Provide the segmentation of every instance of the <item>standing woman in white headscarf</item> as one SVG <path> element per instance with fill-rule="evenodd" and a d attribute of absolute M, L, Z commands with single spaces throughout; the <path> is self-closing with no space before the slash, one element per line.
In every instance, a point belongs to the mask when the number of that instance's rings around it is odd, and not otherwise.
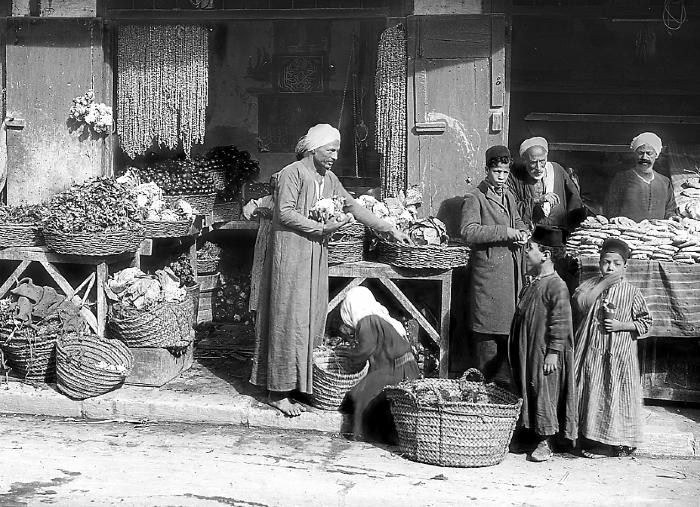
<path fill-rule="evenodd" d="M 349 290 L 341 306 L 341 315 L 343 322 L 354 330 L 356 344 L 351 353 L 352 361 L 359 366 L 369 361 L 368 374 L 347 395 L 340 410 L 351 417 L 353 434 L 357 438 L 388 443 L 395 443 L 397 437 L 393 419 L 390 412 L 389 403 L 382 391 L 388 385 L 394 385 L 404 380 L 420 378 L 420 372 L 402 324 L 390 316 L 386 308 L 376 301 L 371 291 L 365 287 L 359 286 Z"/>
<path fill-rule="evenodd" d="M 268 403 L 288 416 L 299 416 L 304 408 L 290 397 L 292 391 L 312 395 L 312 349 L 321 343 L 325 329 L 328 301 L 327 240 L 348 221 L 320 223 L 309 218 L 309 212 L 319 199 L 337 196 L 345 199 L 345 212 L 353 215 L 356 220 L 399 241 L 410 242 L 408 236 L 376 217 L 349 195 L 331 169 L 337 158 L 340 147 L 340 132 L 326 123 L 311 127 L 298 144 L 296 151 L 298 160 L 279 171 L 275 191 L 271 234 L 259 291 L 256 324 L 256 343 L 251 383 L 268 389 Z"/>

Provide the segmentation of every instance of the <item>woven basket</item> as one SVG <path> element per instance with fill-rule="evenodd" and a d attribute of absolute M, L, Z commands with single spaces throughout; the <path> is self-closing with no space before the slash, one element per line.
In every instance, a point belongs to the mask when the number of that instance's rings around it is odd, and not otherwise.
<path fill-rule="evenodd" d="M 366 376 L 369 366 L 368 362 L 359 370 L 352 368 L 347 350 L 341 347 L 334 349 L 319 347 L 313 351 L 313 406 L 326 410 L 337 410 L 346 394 Z"/>
<path fill-rule="evenodd" d="M 237 201 L 229 201 L 227 202 L 215 202 L 213 209 L 214 222 L 226 222 L 240 219 L 242 211 L 241 203 Z"/>
<path fill-rule="evenodd" d="M 475 467 L 495 465 L 504 460 L 520 412 L 522 401 L 514 395 L 492 384 L 483 384 L 483 375 L 477 370 L 470 370 L 459 380 L 437 379 L 424 379 L 408 381 L 385 388 L 384 392 L 391 401 L 391 410 L 398 433 L 400 449 L 406 457 L 415 461 L 442 466 L 461 467 Z M 453 390 L 462 391 L 466 388 L 485 395 L 488 402 L 454 401 L 444 401 L 443 392 Z M 468 381 L 468 375 L 478 373 L 478 381 Z M 416 389 L 427 392 L 428 396 L 415 394 Z"/>
<path fill-rule="evenodd" d="M 0 248 L 17 247 L 27 247 L 40 246 L 45 244 L 43 236 L 40 227 L 34 224 L 4 224 L 0 225 Z"/>
<path fill-rule="evenodd" d="M 148 310 L 142 310 L 130 309 L 126 317 L 118 318 L 113 315 L 113 306 L 109 307 L 107 329 L 110 338 L 115 338 L 122 341 L 131 348 L 154 347 L 162 348 L 187 346 L 192 340 L 192 331 L 194 320 L 194 303 L 192 297 L 186 297 L 182 302 L 164 302 Z"/>
<path fill-rule="evenodd" d="M 181 199 L 187 202 L 197 210 L 198 214 L 203 215 L 210 215 L 213 210 L 216 193 L 208 193 L 204 194 L 178 194 L 164 195 L 163 200 L 168 204 L 174 204 Z"/>
<path fill-rule="evenodd" d="M 199 301 L 201 285 L 199 283 L 195 283 L 195 284 L 185 287 L 186 292 L 188 297 L 192 298 L 193 302 L 193 321 L 196 322 L 196 318 L 198 313 Z"/>
<path fill-rule="evenodd" d="M 116 340 L 110 340 L 91 335 L 70 334 L 62 337 L 56 343 L 56 380 L 59 391 L 74 399 L 80 400 L 107 393 L 121 386 L 130 373 L 134 362 L 133 355 L 124 344 Z M 124 366 L 124 372 L 114 371 L 98 366 L 101 362 L 115 366 Z"/>
<path fill-rule="evenodd" d="M 214 185 L 214 189 L 218 191 L 225 190 L 226 186 L 226 172 L 224 168 L 217 168 L 215 169 L 207 169 L 206 173 L 212 178 Z"/>
<path fill-rule="evenodd" d="M 137 252 L 143 239 L 142 232 L 128 230 L 112 232 L 74 233 L 73 234 L 44 230 L 44 236 L 49 249 L 59 254 L 95 256 L 115 255 L 127 252 Z"/>
<path fill-rule="evenodd" d="M 220 260 L 220 258 L 209 258 L 203 259 L 197 258 L 197 273 L 214 273 L 218 272 Z"/>
<path fill-rule="evenodd" d="M 399 243 L 391 243 L 379 241 L 377 251 L 377 260 L 393 266 L 414 269 L 437 269 L 444 270 L 468 265 L 469 251 L 465 246 L 406 245 Z"/>
<path fill-rule="evenodd" d="M 328 246 L 328 264 L 335 264 L 359 262 L 363 260 L 364 248 L 364 241 L 360 239 L 347 239 L 349 240 L 337 241 L 329 241 Z"/>
<path fill-rule="evenodd" d="M 3 327 L 0 331 L 0 348 L 4 353 L 9 366 L 21 378 L 29 381 L 44 382 L 53 382 L 55 378 L 55 352 L 57 336 L 52 333 L 37 336 L 35 329 L 27 327 L 16 330 L 11 327 Z"/>
<path fill-rule="evenodd" d="M 332 237 L 332 239 L 336 237 L 350 237 L 358 239 L 364 239 L 366 234 L 366 230 L 364 225 L 360 223 L 356 222 L 355 223 L 341 227 Z"/>
<path fill-rule="evenodd" d="M 148 238 L 159 238 L 180 237 L 189 236 L 192 229 L 193 220 L 189 219 L 178 221 L 160 221 L 148 220 L 143 222 L 145 231 L 144 235 Z"/>

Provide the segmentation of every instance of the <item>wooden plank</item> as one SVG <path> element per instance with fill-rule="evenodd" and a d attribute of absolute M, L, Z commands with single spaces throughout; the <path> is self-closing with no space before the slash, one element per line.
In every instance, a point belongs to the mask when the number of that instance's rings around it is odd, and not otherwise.
<path fill-rule="evenodd" d="M 362 277 L 352 279 L 336 296 L 334 296 L 328 305 L 327 313 L 329 313 L 337 306 L 343 301 L 346 295 L 351 289 L 360 285 L 367 279 L 363 277 Z"/>
<path fill-rule="evenodd" d="M 413 5 L 413 11 L 415 15 L 462 15 L 487 14 L 491 12 L 492 8 L 492 0 L 414 0 Z"/>
<path fill-rule="evenodd" d="M 107 310 L 107 304 L 106 295 L 104 289 L 104 285 L 107 281 L 109 274 L 108 264 L 102 263 L 97 265 L 96 270 L 97 277 L 96 284 L 97 301 L 96 302 L 97 326 L 97 331 L 98 336 L 104 336 Z"/>
<path fill-rule="evenodd" d="M 491 25 L 490 16 L 426 16 L 420 17 L 420 31 L 419 54 L 425 59 L 461 59 L 466 57 L 479 58 L 489 58 L 491 49 Z"/>
<path fill-rule="evenodd" d="M 549 143 L 549 151 L 568 151 L 573 152 L 577 151 L 584 152 L 595 152 L 618 153 L 626 153 L 630 151 L 629 145 L 615 144 L 580 143 L 572 143 L 557 142 L 553 143 Z"/>
<path fill-rule="evenodd" d="M 652 385 L 652 386 L 644 388 L 643 393 L 644 398 L 659 400 L 664 400 L 686 402 L 700 402 L 700 391 L 687 389 L 682 389 L 663 387 L 658 387 Z"/>
<path fill-rule="evenodd" d="M 491 74 L 491 107 L 503 107 L 505 103 L 506 55 L 506 46 L 505 42 L 506 34 L 505 16 L 491 16 L 491 64 L 490 68 Z"/>
<path fill-rule="evenodd" d="M 176 9 L 170 10 L 146 9 L 111 9 L 106 12 L 107 19 L 111 22 L 126 22 L 130 23 L 139 22 L 146 23 L 174 21 L 181 22 L 191 21 L 195 22 L 212 21 L 260 20 L 325 19 L 336 19 L 340 20 L 384 18 L 390 14 L 389 8 L 342 8 L 320 9 L 299 9 L 225 9 L 189 10 L 185 11 Z"/>
<path fill-rule="evenodd" d="M 441 341 L 439 333 L 435 329 L 396 285 L 392 280 L 383 277 L 378 279 L 394 296 L 404 309 L 410 313 L 414 317 L 429 336 L 436 344 L 440 345 Z"/>
<path fill-rule="evenodd" d="M 105 256 L 94 256 L 64 255 L 51 252 L 45 247 L 9 247 L 11 248 L 0 249 L 0 260 L 12 260 L 19 261 L 26 260 L 40 262 L 75 264 L 88 265 L 96 265 L 105 262 L 109 264 L 128 261 L 133 257 L 133 253 L 126 253 L 117 255 Z"/>
<path fill-rule="evenodd" d="M 439 375 L 442 378 L 447 378 L 449 373 L 449 363 L 450 335 L 449 331 L 450 325 L 450 315 L 451 301 L 452 281 L 450 276 L 441 283 L 441 299 L 440 322 L 440 344 L 439 342 L 440 352 Z"/>
<path fill-rule="evenodd" d="M 397 268 L 387 264 L 367 261 L 362 261 L 355 263 L 333 265 L 329 266 L 329 276 L 334 277 L 355 278 L 359 277 L 372 278 L 377 278 L 382 277 L 394 279 L 436 280 L 443 280 L 451 276 L 450 270 L 429 274 L 418 272 L 413 270 Z"/>
<path fill-rule="evenodd" d="M 219 223 L 215 223 L 211 224 L 213 229 L 230 230 L 257 230 L 259 227 L 259 223 L 256 219 L 255 221 L 232 221 Z"/>
<path fill-rule="evenodd" d="M 531 112 L 524 119 L 530 121 L 565 122 L 619 123 L 644 124 L 667 124 L 696 125 L 700 124 L 700 116 L 684 115 L 638 115 L 616 114 L 595 114 L 563 113 Z"/>
<path fill-rule="evenodd" d="M 18 280 L 21 274 L 26 270 L 30 263 L 28 260 L 24 260 L 18 265 L 12 273 L 0 287 L 0 298 L 3 298 L 6 294 Z"/>
<path fill-rule="evenodd" d="M 591 82 L 580 82 L 574 83 L 564 82 L 560 83 L 546 82 L 531 82 L 521 81 L 511 87 L 511 91 L 518 93 L 566 94 L 593 95 L 633 95 L 646 96 L 650 95 L 687 96 L 700 96 L 700 88 L 696 87 L 662 86 L 647 85 L 633 86 L 622 84 Z"/>
<path fill-rule="evenodd" d="M 76 291 L 72 286 L 54 266 L 48 262 L 44 261 L 39 262 L 42 266 L 53 279 L 68 298 L 72 297 Z M 102 336 L 104 335 L 99 333 L 99 327 L 94 314 L 86 307 L 81 307 L 80 313 L 89 325 L 98 335 Z M 84 283 L 89 281 L 91 277 L 88 277 Z"/>

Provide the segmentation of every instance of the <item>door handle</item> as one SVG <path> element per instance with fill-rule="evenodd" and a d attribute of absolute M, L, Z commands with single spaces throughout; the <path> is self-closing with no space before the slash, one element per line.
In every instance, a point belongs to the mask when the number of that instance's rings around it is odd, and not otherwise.
<path fill-rule="evenodd" d="M 4 122 L 6 127 L 9 128 L 16 129 L 20 130 L 26 128 L 26 120 L 23 118 L 6 117 Z"/>

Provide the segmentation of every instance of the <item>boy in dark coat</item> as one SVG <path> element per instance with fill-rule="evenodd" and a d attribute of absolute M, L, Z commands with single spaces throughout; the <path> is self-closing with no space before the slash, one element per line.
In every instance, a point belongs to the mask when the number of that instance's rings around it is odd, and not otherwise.
<path fill-rule="evenodd" d="M 528 272 L 533 277 L 528 285 L 522 291 L 512 324 L 509 346 L 509 356 L 518 393 L 523 399 L 521 422 L 523 427 L 534 432 L 538 442 L 536 447 L 529 456 L 530 460 L 538 462 L 547 461 L 552 455 L 550 437 L 560 433 L 564 437 L 574 441 L 577 436 L 577 407 L 573 363 L 573 329 L 569 293 L 565 283 L 554 270 L 554 259 L 564 254 L 564 233 L 562 229 L 549 226 L 536 226 L 525 253 Z"/>
<path fill-rule="evenodd" d="M 526 228 L 518 213 L 515 199 L 506 186 L 512 161 L 508 148 L 504 146 L 493 146 L 486 151 L 486 176 L 476 189 L 467 195 L 462 208 L 461 235 L 471 250 L 468 277 L 467 313 L 468 327 L 471 331 L 475 366 L 482 371 L 487 381 L 495 381 L 507 387 L 513 384 L 507 362 L 507 349 L 508 335 L 521 282 L 520 257 L 521 246 L 527 239 Z"/>

